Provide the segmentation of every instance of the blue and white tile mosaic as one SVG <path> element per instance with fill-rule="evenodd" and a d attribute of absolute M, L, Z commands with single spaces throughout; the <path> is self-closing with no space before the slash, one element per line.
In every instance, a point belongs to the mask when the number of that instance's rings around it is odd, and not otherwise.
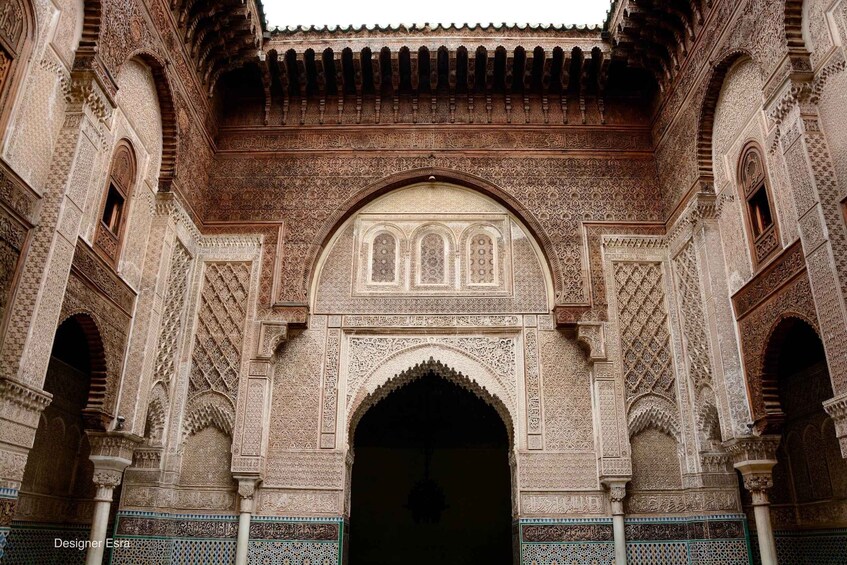
<path fill-rule="evenodd" d="M 17 490 L 4 487 L 0 489 L 0 560 L 3 556 L 5 547 L 10 530 L 11 523 L 17 499 Z"/>
<path fill-rule="evenodd" d="M 237 516 L 166 514 L 143 512 L 120 512 L 118 516 L 115 533 L 116 539 L 129 541 L 128 547 L 116 548 L 111 565 L 229 565 L 234 563 L 236 547 Z M 340 565 L 344 525 L 342 519 L 290 518 L 276 518 L 254 517 L 251 523 L 247 562 L 253 565 Z"/>
<path fill-rule="evenodd" d="M 777 552 L 777 558 L 780 565 L 844 565 L 847 561 L 847 529 L 829 529 L 809 531 L 775 531 L 775 540 Z M 751 535 L 753 563 L 757 565 L 761 564 L 757 540 L 754 531 Z"/>
<path fill-rule="evenodd" d="M 747 526 L 744 515 L 721 515 L 704 517 L 632 519 L 626 521 L 627 557 L 629 565 L 746 565 L 750 563 Z M 604 565 L 614 563 L 614 545 L 610 520 L 520 520 L 519 525 L 521 565 L 583 565 Z"/>
<path fill-rule="evenodd" d="M 89 539 L 89 526 L 78 526 L 13 522 L 11 528 L 3 555 L 0 560 L 4 565 L 25 564 L 52 565 L 82 565 L 85 560 L 86 552 L 83 543 Z M 66 547 L 56 547 L 56 540 L 71 542 Z"/>

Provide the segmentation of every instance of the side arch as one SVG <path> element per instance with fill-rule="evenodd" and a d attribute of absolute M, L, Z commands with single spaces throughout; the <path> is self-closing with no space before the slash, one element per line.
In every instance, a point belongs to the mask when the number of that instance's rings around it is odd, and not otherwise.
<path fill-rule="evenodd" d="M 781 352 L 791 331 L 801 324 L 808 326 L 820 338 L 820 332 L 817 322 L 798 312 L 789 311 L 782 314 L 771 326 L 764 341 L 764 347 L 759 358 L 759 370 L 753 374 L 758 374 L 759 382 L 756 388 L 761 391 L 761 398 L 759 402 L 760 413 L 755 415 L 756 421 L 763 420 L 766 427 L 771 431 L 780 430 L 785 418 L 779 394 L 779 365 Z"/>
<path fill-rule="evenodd" d="M 207 391 L 190 399 L 186 405 L 181 440 L 183 444 L 186 438 L 197 433 L 208 426 L 212 426 L 232 438 L 235 416 L 235 409 L 230 400 L 225 395 L 212 391 Z"/>
<path fill-rule="evenodd" d="M 126 60 L 137 59 L 149 68 L 153 77 L 158 99 L 162 125 L 162 152 L 159 173 L 158 185 L 160 192 L 170 192 L 175 175 L 178 157 L 178 140 L 179 130 L 176 115 L 173 86 L 166 69 L 167 64 L 164 58 L 160 55 L 148 50 L 139 50 L 132 53 Z"/>
<path fill-rule="evenodd" d="M 93 315 L 87 312 L 78 311 L 70 313 L 57 324 L 57 331 L 63 324 L 74 323 L 78 326 L 85 338 L 88 349 L 90 368 L 90 381 L 87 401 L 82 413 L 84 422 L 87 429 L 102 431 L 107 430 L 112 418 L 111 407 L 106 405 L 109 390 L 117 390 L 117 377 L 112 377 L 106 362 L 106 353 L 101 331 L 98 323 Z"/>
<path fill-rule="evenodd" d="M 732 49 L 721 56 L 718 63 L 714 64 L 710 74 L 707 79 L 707 85 L 700 106 L 696 139 L 698 176 L 712 184 L 714 176 L 712 152 L 715 116 L 720 93 L 730 68 L 742 59 L 748 59 L 758 66 L 751 53 L 744 49 Z"/>
<path fill-rule="evenodd" d="M 520 220 L 538 244 L 552 277 L 555 296 L 560 297 L 563 291 L 562 269 L 556 257 L 552 242 L 534 216 L 514 197 L 494 184 L 473 175 L 452 170 L 433 167 L 402 172 L 382 179 L 364 188 L 349 198 L 329 215 L 318 232 L 307 241 L 289 242 L 285 244 L 305 245 L 306 249 L 299 253 L 294 249 L 284 255 L 282 271 L 285 275 L 280 297 L 283 305 L 305 307 L 308 303 L 309 290 L 314 283 L 319 264 L 319 259 L 335 232 L 343 225 L 345 221 L 373 200 L 395 189 L 414 184 L 436 180 L 476 191 L 493 199 Z M 302 266 L 297 264 L 302 260 Z"/>

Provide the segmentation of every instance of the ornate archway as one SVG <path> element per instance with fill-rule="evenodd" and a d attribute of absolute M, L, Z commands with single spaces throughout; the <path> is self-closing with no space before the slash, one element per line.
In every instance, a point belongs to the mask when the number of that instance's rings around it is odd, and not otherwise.
<path fill-rule="evenodd" d="M 506 407 L 472 380 L 432 358 L 399 374 L 366 398 L 354 412 L 350 432 L 352 475 L 350 483 L 350 563 L 386 563 L 481 562 L 506 565 L 511 562 L 511 528 L 514 506 L 510 494 L 514 480 L 510 424 Z"/>

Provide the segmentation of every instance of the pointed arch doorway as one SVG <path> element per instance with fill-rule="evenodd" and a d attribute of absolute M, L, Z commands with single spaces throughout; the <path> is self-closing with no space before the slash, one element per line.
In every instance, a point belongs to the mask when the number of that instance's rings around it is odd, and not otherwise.
<path fill-rule="evenodd" d="M 447 565 L 479 564 L 504 565 L 512 564 L 510 440 L 506 425 L 496 409 L 472 392 L 446 377 L 438 364 L 432 364 L 421 376 L 390 392 L 363 414 L 351 435 L 355 456 L 352 474 L 350 548 L 350 565 L 438 564 Z"/>

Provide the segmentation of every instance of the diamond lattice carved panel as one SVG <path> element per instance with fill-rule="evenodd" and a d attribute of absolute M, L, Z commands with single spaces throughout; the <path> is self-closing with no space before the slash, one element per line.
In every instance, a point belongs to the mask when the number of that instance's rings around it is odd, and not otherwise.
<path fill-rule="evenodd" d="M 673 397 L 672 390 L 674 379 L 669 343 L 670 337 L 667 325 L 667 311 L 665 305 L 663 279 L 661 265 L 657 263 L 637 263 L 621 262 L 614 265 L 614 273 L 618 304 L 618 312 L 621 337 L 623 368 L 628 398 L 651 391 Z"/>
<path fill-rule="evenodd" d="M 241 262 L 237 263 L 207 263 L 204 279 L 201 308 L 198 317 L 189 390 L 191 395 L 210 389 L 223 393 L 235 400 L 239 375 L 250 275 L 250 263 Z"/>

